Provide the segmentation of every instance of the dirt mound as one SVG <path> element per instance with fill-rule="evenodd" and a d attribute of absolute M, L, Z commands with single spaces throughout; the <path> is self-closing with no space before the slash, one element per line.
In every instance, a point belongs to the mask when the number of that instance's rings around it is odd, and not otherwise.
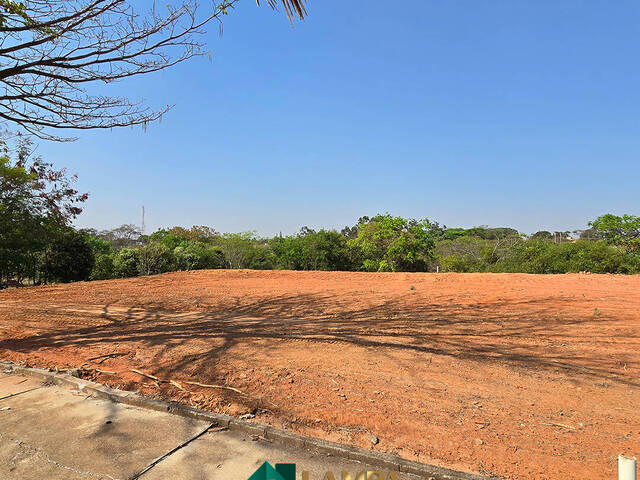
<path fill-rule="evenodd" d="M 51 368 L 82 367 L 85 375 L 112 386 L 141 391 L 220 412 L 256 415 L 256 420 L 302 433 L 397 453 L 409 459 L 515 479 L 550 478 L 598 479 L 615 477 L 615 458 L 619 453 L 640 454 L 640 355 L 640 276 L 588 275 L 537 276 L 514 274 L 380 274 L 323 272 L 199 271 L 121 280 L 17 289 L 0 292 L 0 358 Z M 131 370 L 158 377 L 159 382 Z"/>

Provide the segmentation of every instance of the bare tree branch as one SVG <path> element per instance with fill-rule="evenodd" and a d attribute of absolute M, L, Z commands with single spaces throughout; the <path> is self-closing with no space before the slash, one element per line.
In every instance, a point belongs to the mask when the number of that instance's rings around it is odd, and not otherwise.
<path fill-rule="evenodd" d="M 196 0 L 158 0 L 146 11 L 134 7 L 132 0 L 32 0 L 22 3 L 11 0 L 0 0 L 0 121 L 16 124 L 28 132 L 42 138 L 58 140 L 71 140 L 51 134 L 49 129 L 94 129 L 147 124 L 160 118 L 171 106 L 154 110 L 137 101 L 122 97 L 112 97 L 94 93 L 99 91 L 94 84 L 106 84 L 130 77 L 163 70 L 193 57 L 208 54 L 200 39 L 206 25 L 212 21 L 221 23 L 221 19 L 239 0 L 220 0 L 203 9 Z M 266 0 L 272 8 L 282 4 L 289 19 L 305 17 L 304 0 Z"/>

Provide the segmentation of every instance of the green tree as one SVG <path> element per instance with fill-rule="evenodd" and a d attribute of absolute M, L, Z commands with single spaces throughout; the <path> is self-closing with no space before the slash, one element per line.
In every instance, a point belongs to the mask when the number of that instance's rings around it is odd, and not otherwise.
<path fill-rule="evenodd" d="M 139 260 L 138 249 L 130 247 L 125 247 L 118 251 L 113 258 L 113 268 L 114 276 L 118 278 L 124 278 L 139 276 Z"/>
<path fill-rule="evenodd" d="M 59 229 L 54 233 L 43 254 L 43 270 L 46 280 L 66 283 L 74 281 L 88 280 L 92 271 L 95 259 L 93 251 L 83 234 L 74 230 L 73 228 L 68 227 L 63 229 Z"/>
<path fill-rule="evenodd" d="M 475 236 L 463 236 L 450 240 L 445 240 L 441 241 L 436 244 L 436 256 L 442 272 L 480 272 L 485 271 L 488 267 L 489 262 L 488 258 L 492 249 L 491 242 Z"/>
<path fill-rule="evenodd" d="M 79 231 L 84 235 L 87 242 L 91 247 L 94 255 L 105 255 L 111 253 L 113 249 L 111 243 L 104 239 L 98 236 L 96 231 L 92 229 L 83 229 Z"/>
<path fill-rule="evenodd" d="M 188 270 L 207 269 L 222 268 L 224 265 L 224 257 L 219 247 L 210 245 L 197 241 L 182 241 L 173 251 L 176 267 L 180 270 Z"/>
<path fill-rule="evenodd" d="M 160 243 L 149 243 L 138 248 L 138 262 L 139 274 L 147 276 L 167 272 L 173 270 L 174 258 L 171 249 Z"/>
<path fill-rule="evenodd" d="M 277 268 L 277 262 L 274 254 L 268 243 L 263 242 L 259 242 L 254 244 L 250 254 L 246 262 L 246 268 L 260 270 L 269 270 Z"/>
<path fill-rule="evenodd" d="M 279 268 L 298 270 L 350 270 L 351 264 L 346 237 L 336 231 L 323 229 L 316 231 L 303 226 L 299 234 L 293 236 L 279 237 L 274 237 L 269 243 L 276 258 L 276 262 Z"/>
<path fill-rule="evenodd" d="M 440 238 L 448 240 L 453 240 L 460 237 L 467 237 L 472 236 L 469 230 L 462 228 L 445 228 L 443 232 L 439 234 Z"/>
<path fill-rule="evenodd" d="M 303 260 L 302 243 L 297 236 L 278 236 L 271 239 L 269 244 L 276 258 L 276 264 L 278 268 L 288 270 L 303 270 Z"/>
<path fill-rule="evenodd" d="M 229 268 L 248 268 L 248 262 L 252 255 L 254 248 L 254 244 L 257 240 L 254 232 L 243 232 L 241 233 L 226 233 L 220 236 L 218 240 L 220 249 L 224 257 L 225 265 Z"/>
<path fill-rule="evenodd" d="M 623 246 L 628 252 L 636 252 L 640 251 L 640 217 L 626 214 L 619 216 L 611 214 L 604 214 L 588 224 L 598 231 L 605 239 L 609 244 Z"/>
<path fill-rule="evenodd" d="M 551 232 L 547 231 L 538 231 L 533 234 L 529 237 L 533 240 L 550 240 L 553 238 L 553 234 Z"/>
<path fill-rule="evenodd" d="M 360 251 L 361 264 L 359 268 L 366 271 L 426 271 L 434 257 L 433 253 L 435 244 L 430 228 L 431 224 L 428 219 L 420 220 L 408 220 L 401 217 L 394 217 L 389 214 L 376 216 L 363 222 L 358 225 L 358 234 L 355 239 L 349 240 L 348 244 Z"/>
<path fill-rule="evenodd" d="M 572 272 L 576 273 L 584 271 L 595 273 L 637 273 L 640 268 L 640 258 L 613 246 L 608 245 L 603 241 L 584 241 L 557 243 L 539 240 L 532 240 L 521 243 L 511 256 L 498 262 L 492 267 L 490 271 L 503 272 L 518 272 L 540 274 L 555 274 Z"/>
<path fill-rule="evenodd" d="M 90 275 L 90 280 L 105 280 L 115 278 L 116 276 L 114 265 L 114 254 L 99 254 L 95 256 L 94 266 Z"/>
<path fill-rule="evenodd" d="M 82 210 L 79 206 L 88 199 L 88 194 L 82 194 L 73 188 L 76 177 L 67 175 L 65 170 L 55 170 L 51 164 L 32 154 L 32 145 L 27 139 L 18 144 L 15 153 L 15 158 L 11 158 L 8 147 L 0 141 L 0 284 L 12 278 L 21 279 L 28 276 L 35 282 L 39 270 L 41 255 L 55 232 L 59 229 L 64 229 Z"/>

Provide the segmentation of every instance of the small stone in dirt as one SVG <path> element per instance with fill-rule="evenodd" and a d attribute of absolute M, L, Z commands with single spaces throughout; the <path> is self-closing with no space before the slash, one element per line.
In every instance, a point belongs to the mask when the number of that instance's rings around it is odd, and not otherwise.
<path fill-rule="evenodd" d="M 242 420 L 255 418 L 255 415 L 250 413 L 249 413 L 242 415 L 238 418 L 242 419 Z"/>
<path fill-rule="evenodd" d="M 367 434 L 367 437 L 370 442 L 374 445 L 376 445 L 379 443 L 379 439 L 376 435 L 372 434 Z"/>
<path fill-rule="evenodd" d="M 484 443 L 482 439 L 478 438 L 474 441 L 475 445 L 479 446 L 483 444 Z"/>
<path fill-rule="evenodd" d="M 228 405 L 227 413 L 228 415 L 237 416 L 243 415 L 249 413 L 251 413 L 249 408 L 243 405 L 233 403 Z"/>

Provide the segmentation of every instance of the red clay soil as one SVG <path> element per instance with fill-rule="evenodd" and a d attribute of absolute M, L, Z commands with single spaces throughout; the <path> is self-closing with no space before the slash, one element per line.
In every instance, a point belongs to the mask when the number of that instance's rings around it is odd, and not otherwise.
<path fill-rule="evenodd" d="M 219 412 L 235 414 L 255 413 L 255 420 L 304 434 L 400 454 L 406 458 L 473 472 L 492 474 L 514 479 L 615 479 L 616 457 L 621 453 L 640 455 L 640 276 L 578 275 L 539 276 L 515 274 L 387 274 L 269 271 L 198 271 L 122 280 L 16 289 L 0 292 L 0 358 L 48 368 L 84 367 L 84 375 L 108 385 L 148 393 Z M 155 382 L 130 370 L 137 370 L 177 384 Z M 187 382 L 229 386 L 240 390 L 201 387 Z"/>

